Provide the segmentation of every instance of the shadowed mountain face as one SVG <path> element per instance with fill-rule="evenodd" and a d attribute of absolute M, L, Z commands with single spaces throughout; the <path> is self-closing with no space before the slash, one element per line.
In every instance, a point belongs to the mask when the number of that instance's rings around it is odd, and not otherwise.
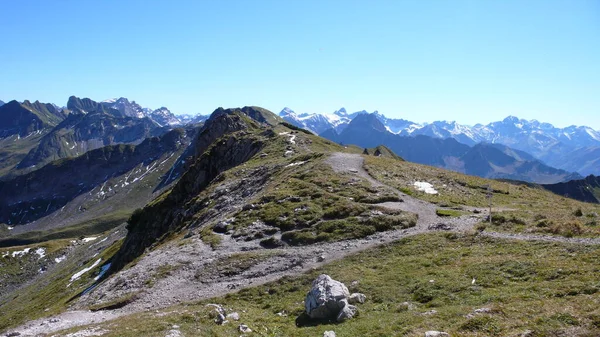
<path fill-rule="evenodd" d="M 583 179 L 575 180 L 553 184 L 542 185 L 542 187 L 556 194 L 566 197 L 586 202 L 595 203 L 600 203 L 600 177 L 598 176 L 590 175 Z"/>
<path fill-rule="evenodd" d="M 104 105 L 86 98 L 82 99 L 71 97 L 68 104 L 69 110 L 73 111 L 67 118 L 57 125 L 46 135 L 42 138 L 37 146 L 30 151 L 16 168 L 23 169 L 35 166 L 39 167 L 54 160 L 77 156 L 94 149 L 109 145 L 120 144 L 138 144 L 146 138 L 163 134 L 169 130 L 160 127 L 148 118 L 126 117 L 116 109 L 108 108 Z"/>
<path fill-rule="evenodd" d="M 160 137 L 149 138 L 138 145 L 127 145 L 123 144 L 107 146 L 87 152 L 79 157 L 58 160 L 30 173 L 0 183 L 0 223 L 6 223 L 12 225 L 25 224 L 57 211 L 78 196 L 92 191 L 112 178 L 118 177 L 126 173 L 130 172 L 121 182 L 104 186 L 99 192 L 102 201 L 114 191 L 135 183 L 141 184 L 143 177 L 153 170 L 160 163 L 155 163 L 158 159 L 175 153 L 186 143 L 185 139 L 190 136 L 182 129 L 175 129 Z M 151 192 L 161 181 L 143 182 L 149 186 Z M 137 166 L 139 172 L 131 172 Z"/>
<path fill-rule="evenodd" d="M 192 199 L 208 186 L 218 175 L 228 169 L 242 164 L 258 153 L 265 145 L 268 137 L 276 137 L 276 133 L 267 131 L 281 120 L 268 110 L 256 107 L 246 107 L 239 109 L 226 109 L 220 108 L 215 111 L 200 130 L 194 145 L 195 158 L 193 163 L 166 197 L 145 207 L 141 212 L 133 214 L 129 222 L 127 238 L 112 263 L 111 270 L 117 270 L 143 253 L 145 249 L 166 233 L 178 229 L 187 221 L 188 214 L 201 211 L 206 205 L 192 202 Z"/>
<path fill-rule="evenodd" d="M 554 183 L 581 177 L 578 175 L 550 167 L 534 159 L 531 155 L 502 145 L 481 143 L 471 147 L 461 143 L 452 138 L 443 139 L 420 135 L 413 137 L 406 137 L 390 133 L 375 114 L 360 114 L 339 134 L 332 130 L 325 131 L 321 136 L 342 144 L 352 144 L 368 148 L 384 145 L 406 160 L 418 163 L 436 166 L 449 169 L 463 173 L 490 178 L 503 178 L 542 183 Z"/>
<path fill-rule="evenodd" d="M 57 109 L 54 105 L 41 103 L 37 101 L 33 103 L 25 100 L 22 104 L 14 100 L 0 106 L 0 137 L 4 138 L 13 135 L 17 135 L 24 137 L 34 132 L 53 127 L 66 118 L 68 112 Z"/>

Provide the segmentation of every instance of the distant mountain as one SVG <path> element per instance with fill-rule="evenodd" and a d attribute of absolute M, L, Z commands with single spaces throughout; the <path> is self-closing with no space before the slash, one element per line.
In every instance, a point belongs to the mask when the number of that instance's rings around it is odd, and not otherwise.
<path fill-rule="evenodd" d="M 186 124 L 195 124 L 204 122 L 211 116 L 209 115 L 203 115 L 199 114 L 195 115 L 187 114 L 182 114 L 177 116 L 181 122 L 185 125 Z"/>
<path fill-rule="evenodd" d="M 149 201 L 159 184 L 167 184 L 176 177 L 171 166 L 178 156 L 172 157 L 176 153 L 181 154 L 185 147 L 191 143 L 191 136 L 196 134 L 197 130 L 174 129 L 160 137 L 147 138 L 138 145 L 124 144 L 106 146 L 87 152 L 79 157 L 57 160 L 37 170 L 0 183 L 0 223 L 15 225 L 25 224 L 36 220 L 56 211 L 60 212 L 62 207 L 83 195 L 74 210 L 70 209 L 68 212 L 81 213 L 93 208 L 110 198 L 121 201 L 111 203 L 112 207 L 135 209 Z M 134 200 L 127 196 L 133 187 L 137 189 Z"/>
<path fill-rule="evenodd" d="M 146 138 L 163 134 L 168 130 L 160 127 L 157 123 L 146 117 L 142 118 L 128 117 L 118 110 L 86 98 L 70 97 L 67 107 L 72 113 L 40 140 L 39 144 L 28 153 L 16 168 L 23 169 L 33 166 L 40 166 L 57 159 L 77 156 L 94 149 L 109 145 L 120 144 L 138 144 Z"/>
<path fill-rule="evenodd" d="M 5 101 L 4 103 L 1 99 L 0 102 L 0 106 L 4 105 L 5 103 Z"/>
<path fill-rule="evenodd" d="M 590 175 L 583 179 L 547 185 L 542 185 L 542 187 L 553 192 L 554 193 L 566 197 L 575 199 L 586 202 L 596 203 L 600 203 L 600 177 L 592 175 Z"/>
<path fill-rule="evenodd" d="M 552 183 L 581 178 L 579 175 L 550 167 L 535 159 L 529 154 L 497 144 L 480 143 L 472 147 L 461 143 L 452 137 L 444 139 L 421 135 L 407 137 L 391 133 L 376 114 L 358 114 L 340 134 L 330 129 L 320 135 L 324 137 L 342 144 L 352 144 L 367 148 L 372 148 L 383 144 L 403 158 L 410 161 L 444 168 L 468 174 L 491 178 L 503 178 L 542 183 Z"/>
<path fill-rule="evenodd" d="M 584 175 L 593 174 L 600 175 L 600 169 L 598 152 L 600 147 L 600 132 L 586 126 L 571 126 L 564 128 L 555 128 L 552 124 L 510 116 L 501 121 L 493 122 L 486 125 L 478 124 L 473 126 L 463 125 L 453 121 L 437 121 L 430 123 L 420 124 L 404 119 L 391 119 L 375 111 L 374 113 L 389 132 L 404 136 L 412 136 L 423 135 L 438 138 L 452 138 L 464 144 L 471 146 L 482 142 L 505 145 L 509 147 L 529 154 L 548 165 L 569 171 L 577 172 Z M 344 108 L 341 114 L 341 109 L 331 114 L 297 114 L 288 108 L 284 108 L 279 115 L 294 125 L 308 129 L 320 135 L 332 128 L 340 134 L 356 115 L 367 112 L 362 111 L 351 114 L 347 114 Z"/>
<path fill-rule="evenodd" d="M 0 106 L 0 137 L 3 138 L 13 135 L 17 135 L 23 137 L 33 132 L 40 131 L 47 128 L 51 128 L 55 126 L 67 117 L 69 112 L 57 109 L 55 105 L 36 101 L 32 103 L 26 100 L 22 104 L 14 100 Z"/>
<path fill-rule="evenodd" d="M 285 107 L 279 114 L 284 120 L 294 125 L 311 131 L 316 134 L 319 134 L 329 129 L 333 129 L 340 133 L 360 111 L 349 115 L 344 107 L 335 111 L 331 114 L 298 114 L 289 108 Z"/>
<path fill-rule="evenodd" d="M 122 97 L 118 99 L 112 99 L 106 100 L 100 103 L 101 104 L 109 108 L 118 110 L 123 116 L 128 117 L 142 118 L 147 116 L 146 113 L 142 107 L 134 101 L 130 101 L 126 98 Z"/>

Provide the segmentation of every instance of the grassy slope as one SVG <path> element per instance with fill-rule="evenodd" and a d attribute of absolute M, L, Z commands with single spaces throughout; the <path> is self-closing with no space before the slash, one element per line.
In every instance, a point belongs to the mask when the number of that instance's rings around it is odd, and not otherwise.
<path fill-rule="evenodd" d="M 19 138 L 15 135 L 0 140 L 0 177 L 1 177 L 9 173 L 28 153 L 32 149 L 37 145 L 40 140 L 49 130 L 43 130 L 38 134 L 33 134 L 27 137 Z"/>
<path fill-rule="evenodd" d="M 486 179 L 462 174 L 428 166 L 382 158 L 366 157 L 365 164 L 367 171 L 378 180 L 414 196 L 440 205 L 461 208 L 465 206 L 488 207 L 487 190 L 482 186 L 490 184 L 493 191 L 492 204 L 493 202 L 494 224 L 491 229 L 498 231 L 523 232 L 528 232 L 569 236 L 596 236 L 600 234 L 600 205 L 585 203 L 558 196 L 541 188 L 531 187 L 525 184 L 515 184 Z M 436 196 L 416 191 L 413 185 L 414 181 L 423 181 L 432 183 L 439 192 Z"/>
<path fill-rule="evenodd" d="M 93 283 L 95 277 L 98 273 L 101 266 L 115 254 L 122 243 L 122 239 L 115 242 L 97 256 L 90 256 L 91 247 L 102 239 L 98 239 L 90 243 L 79 246 L 69 254 L 70 258 L 58 264 L 47 273 L 45 277 L 36 279 L 31 283 L 10 294 L 10 297 L 4 298 L 0 301 L 0 307 L 2 314 L 0 318 L 0 331 L 15 325 L 44 316 L 56 314 L 63 311 L 74 298 Z M 70 244 L 70 240 L 55 240 L 28 247 L 47 247 L 48 258 L 53 259 L 66 252 L 66 247 Z M 0 273 L 9 270 L 13 270 L 15 265 L 22 266 L 21 260 L 7 258 L 0 262 Z M 103 259 L 101 263 L 94 269 L 84 274 L 76 281 L 70 283 L 70 278 L 74 273 L 92 265 L 99 258 Z M 0 252 L 16 250 L 15 248 L 2 248 Z M 19 276 L 19 272 L 15 272 L 15 276 Z M 23 280 L 24 284 L 30 280 Z M 104 232 L 103 237 L 109 234 Z"/>
<path fill-rule="evenodd" d="M 600 326 L 600 311 L 598 307 L 600 285 L 596 276 L 598 269 L 596 260 L 600 253 L 600 248 L 557 244 L 498 240 L 470 235 L 460 236 L 436 233 L 416 236 L 351 256 L 294 278 L 288 278 L 207 301 L 169 308 L 159 313 L 145 313 L 128 316 L 101 326 L 111 332 L 104 336 L 163 336 L 176 323 L 186 335 L 229 336 L 237 334 L 237 321 L 218 327 L 209 317 L 205 303 L 217 303 L 241 313 L 241 321 L 261 336 L 321 336 L 325 330 L 335 330 L 339 336 L 421 336 L 428 330 L 440 330 L 463 336 L 506 336 L 534 330 L 534 336 L 583 335 L 593 336 Z M 358 281 L 358 285 L 349 289 L 367 294 L 367 302 L 359 305 L 359 316 L 342 324 L 326 324 L 298 327 L 295 321 L 304 308 L 302 302 L 312 280 L 320 273 L 326 273 L 348 285 L 353 281 Z M 470 318 L 466 316 L 476 308 L 491 308 L 491 313 L 477 314 Z M 430 310 L 437 311 L 432 315 L 423 315 Z M 277 316 L 285 310 L 287 317 Z M 402 302 L 409 302 L 411 309 Z"/>

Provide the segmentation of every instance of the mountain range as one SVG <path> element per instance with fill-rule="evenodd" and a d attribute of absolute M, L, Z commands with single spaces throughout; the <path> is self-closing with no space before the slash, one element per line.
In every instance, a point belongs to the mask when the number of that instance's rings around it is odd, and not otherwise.
<path fill-rule="evenodd" d="M 0 177 L 9 173 L 13 176 L 31 171 L 55 160 L 77 156 L 104 146 L 120 144 L 139 144 L 149 137 L 162 135 L 175 127 L 203 122 L 207 117 L 202 115 L 186 116 L 180 119 L 164 107 L 154 110 L 142 107 L 134 101 L 129 101 L 126 97 L 98 102 L 91 99 L 71 96 L 65 107 L 47 103 L 25 101 L 21 103 L 14 100 L 0 106 Z"/>
<path fill-rule="evenodd" d="M 600 132 L 586 126 L 571 126 L 564 128 L 558 128 L 549 123 L 545 123 L 534 120 L 529 121 L 510 116 L 501 121 L 490 123 L 486 125 L 478 124 L 473 126 L 463 125 L 456 122 L 438 121 L 427 124 L 420 124 L 408 120 L 388 118 L 376 111 L 372 113 L 380 121 L 387 132 L 402 136 L 413 136 L 423 135 L 441 139 L 452 138 L 465 145 L 473 146 L 480 143 L 501 144 L 530 154 L 537 159 L 550 166 L 584 175 L 595 174 L 600 174 Z M 280 113 L 281 117 L 294 125 L 305 128 L 319 135 L 332 128 L 337 134 L 342 132 L 356 116 L 368 113 L 364 111 L 349 113 L 343 108 L 335 111 L 331 114 L 297 114 L 289 108 L 284 108 Z"/>
<path fill-rule="evenodd" d="M 221 336 L 262 334 L 293 336 L 331 335 L 323 330 L 335 329 L 339 335 L 362 336 L 374 331 L 385 337 L 403 331 L 412 335 L 523 335 L 523 331 L 540 331 L 555 335 L 594 335 L 598 328 L 589 310 L 596 306 L 599 205 L 564 199 L 534 184 L 486 179 L 402 160 L 398 155 L 438 166 L 460 167 L 473 174 L 518 178 L 524 176 L 556 177 L 567 172 L 547 167 L 527 153 L 499 144 L 480 143 L 470 146 L 457 141 L 421 135 L 408 137 L 391 133 L 375 114 L 357 114 L 342 131 L 324 131 L 343 143 L 356 139 L 378 145 L 363 148 L 341 145 L 289 124 L 264 108 L 250 106 L 230 109 L 217 108 L 204 124 L 175 128 L 136 144 L 110 144 L 74 157 L 60 159 L 0 182 L 0 334 L 8 336 L 66 335 L 155 336 Z M 94 138 L 118 132 L 108 124 L 135 121 L 149 122 L 149 117 L 129 116 L 92 100 L 72 99 L 69 116 L 45 134 L 60 137 L 71 127 L 57 127 L 75 116 L 83 120 L 91 115 L 106 131 L 94 130 Z M 318 291 L 321 274 L 331 274 L 346 284 L 323 285 L 323 289 L 343 288 L 345 296 L 334 309 L 351 308 L 360 316 L 339 322 L 311 318 L 304 300 Z M 30 141 L 39 134 L 9 137 L 10 142 Z M 97 127 L 69 122 L 80 133 Z M 583 303 L 558 314 L 556 308 L 567 303 Z M 493 201 L 494 212 L 488 223 L 488 202 Z M 324 317 L 337 319 L 337 311 Z M 448 332 L 424 331 L 430 327 Z M 587 184 L 598 187 L 597 179 Z"/>
<path fill-rule="evenodd" d="M 459 142 L 453 138 L 436 138 L 424 135 L 406 136 L 390 133 L 376 114 L 358 114 L 339 134 L 332 129 L 324 132 L 320 135 L 341 144 L 351 144 L 366 148 L 371 148 L 380 145 L 384 145 L 406 160 L 418 163 L 440 167 L 459 172 L 489 178 L 499 178 L 542 183 L 553 183 L 582 178 L 580 175 L 557 169 L 548 166 L 524 152 L 499 144 L 481 143 L 471 146 Z"/>

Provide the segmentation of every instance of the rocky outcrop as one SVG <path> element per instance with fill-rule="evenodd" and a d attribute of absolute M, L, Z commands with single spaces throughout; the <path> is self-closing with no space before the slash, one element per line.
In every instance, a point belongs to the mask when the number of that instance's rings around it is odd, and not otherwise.
<path fill-rule="evenodd" d="M 362 294 L 350 294 L 346 286 L 342 283 L 333 279 L 328 275 L 322 274 L 313 281 L 311 289 L 307 295 L 305 301 L 305 309 L 308 316 L 313 319 L 320 320 L 333 320 L 340 322 L 351 318 L 357 314 L 358 309 L 353 305 L 349 303 L 349 299 L 352 298 L 353 303 L 363 303 L 366 297 Z"/>
<path fill-rule="evenodd" d="M 226 110 L 220 108 L 215 111 L 201 129 L 195 144 L 195 151 L 196 155 L 193 163 L 169 193 L 159 201 L 151 203 L 142 210 L 133 215 L 128 222 L 128 235 L 120 250 L 115 257 L 111 267 L 112 272 L 116 271 L 143 253 L 145 249 L 149 247 L 166 234 L 178 231 L 187 223 L 192 222 L 192 216 L 207 206 L 203 203 L 189 202 L 201 192 L 221 173 L 245 162 L 251 158 L 263 148 L 266 140 L 260 123 L 256 122 L 240 109 L 230 109 Z"/>

